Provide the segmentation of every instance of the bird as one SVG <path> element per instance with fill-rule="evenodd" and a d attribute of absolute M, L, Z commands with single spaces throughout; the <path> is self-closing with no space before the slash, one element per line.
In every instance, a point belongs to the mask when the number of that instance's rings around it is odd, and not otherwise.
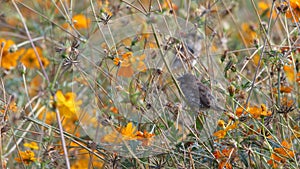
<path fill-rule="evenodd" d="M 188 106 L 190 106 L 193 110 L 198 111 L 203 111 L 211 109 L 218 111 L 225 111 L 218 103 L 215 97 L 211 94 L 211 90 L 200 81 L 197 77 L 190 73 L 185 73 L 185 74 L 178 78 L 176 79 L 179 81 L 179 85 L 186 99 Z"/>

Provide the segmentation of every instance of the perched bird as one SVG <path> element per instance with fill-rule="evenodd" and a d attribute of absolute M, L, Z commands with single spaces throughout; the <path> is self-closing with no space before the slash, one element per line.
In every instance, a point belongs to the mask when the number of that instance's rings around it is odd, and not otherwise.
<path fill-rule="evenodd" d="M 206 86 L 199 81 L 195 76 L 189 73 L 187 73 L 177 79 L 180 83 L 180 87 L 186 99 L 187 103 L 193 110 L 200 111 L 211 109 L 218 111 L 225 111 L 222 107 L 218 105 L 216 98 L 211 94 L 211 90 Z"/>

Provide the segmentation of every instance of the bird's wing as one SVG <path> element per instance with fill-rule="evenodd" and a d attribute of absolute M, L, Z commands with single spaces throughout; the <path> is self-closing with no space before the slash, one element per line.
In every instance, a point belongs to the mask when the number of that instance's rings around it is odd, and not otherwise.
<path fill-rule="evenodd" d="M 210 108 L 212 103 L 213 96 L 212 96 L 209 88 L 201 83 L 202 82 L 197 82 L 199 93 L 200 101 L 200 105 L 202 105 L 204 109 L 205 108 Z"/>

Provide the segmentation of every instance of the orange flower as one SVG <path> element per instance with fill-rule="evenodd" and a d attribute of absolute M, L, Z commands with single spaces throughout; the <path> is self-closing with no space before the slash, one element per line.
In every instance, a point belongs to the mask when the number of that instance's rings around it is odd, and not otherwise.
<path fill-rule="evenodd" d="M 262 116 L 271 116 L 272 114 L 272 112 L 270 111 L 268 111 L 267 107 L 263 104 L 261 104 L 261 107 L 254 106 L 250 107 L 247 108 L 247 112 L 249 112 L 252 116 L 252 117 L 257 119 L 261 117 Z"/>
<path fill-rule="evenodd" d="M 236 112 L 235 112 L 238 117 L 240 117 L 242 114 L 244 110 L 242 107 L 238 107 L 236 110 Z"/>
<path fill-rule="evenodd" d="M 274 148 L 274 153 L 271 154 L 270 159 L 269 161 L 268 159 L 268 164 L 272 165 L 274 167 L 272 168 L 277 168 L 278 164 L 287 162 L 286 161 L 286 159 L 290 158 L 294 158 L 295 155 L 293 151 L 291 149 L 290 151 L 291 145 L 288 141 L 284 140 L 281 144 L 281 147 L 277 148 Z"/>
<path fill-rule="evenodd" d="M 115 65 L 119 66 L 120 64 L 120 68 L 118 71 L 118 76 L 129 77 L 131 77 L 134 73 L 136 71 L 145 71 L 147 67 L 143 61 L 146 57 L 146 55 L 144 54 L 140 56 L 132 56 L 132 52 L 126 52 L 126 53 L 122 55 L 122 59 L 118 58 L 116 58 L 113 60 Z"/>
<path fill-rule="evenodd" d="M 298 84 L 299 86 L 300 84 L 300 73 L 299 71 L 296 75 L 296 81 Z"/>
<path fill-rule="evenodd" d="M 155 134 L 147 132 L 148 131 L 140 132 L 142 131 L 138 131 L 136 134 L 136 136 L 142 139 L 143 138 L 150 138 L 154 136 Z"/>
<path fill-rule="evenodd" d="M 28 68 L 40 68 L 40 64 L 39 63 L 36 55 L 33 48 L 31 48 L 27 50 L 24 55 L 20 61 Z M 37 47 L 36 48 L 36 49 L 38 53 L 42 63 L 44 67 L 47 67 L 49 63 L 48 59 L 43 56 L 41 48 Z"/>
<path fill-rule="evenodd" d="M 293 89 L 292 87 L 288 86 L 280 86 L 280 92 L 285 93 L 291 93 Z"/>
<path fill-rule="evenodd" d="M 247 112 L 251 114 L 253 118 L 256 118 L 257 119 L 261 117 L 262 116 L 271 116 L 272 114 L 272 112 L 268 110 L 265 104 L 261 104 L 261 106 L 259 107 L 255 106 L 249 107 L 248 106 L 244 112 L 248 113 Z M 239 118 L 242 115 L 243 109 L 242 107 L 238 107 L 236 110 L 236 114 Z"/>
<path fill-rule="evenodd" d="M 225 137 L 228 131 L 232 130 L 236 128 L 237 128 L 237 127 L 239 123 L 240 122 L 236 121 L 232 124 L 229 123 L 231 123 L 231 119 L 230 121 L 225 128 L 225 129 L 220 130 L 214 133 L 213 132 L 213 136 L 218 137 L 216 138 L 221 139 Z"/>
<path fill-rule="evenodd" d="M 232 165 L 228 162 L 230 161 L 224 160 L 222 160 L 219 164 L 218 169 L 225 169 L 223 168 L 228 169 L 232 169 Z"/>
<path fill-rule="evenodd" d="M 281 155 L 285 157 L 293 158 L 295 154 L 294 153 L 291 149 L 290 151 L 291 145 L 288 141 L 284 140 L 285 141 L 282 141 L 281 145 L 283 146 L 279 148 L 274 148 L 274 151 Z"/>
<path fill-rule="evenodd" d="M 227 133 L 227 131 L 225 130 L 220 130 L 218 131 L 214 133 L 213 132 L 213 136 L 218 137 L 216 138 L 221 139 L 225 137 Z"/>
<path fill-rule="evenodd" d="M 251 107 L 250 106 L 247 110 L 252 116 L 254 118 L 259 118 L 261 114 L 261 109 L 259 107 L 255 106 Z"/>
<path fill-rule="evenodd" d="M 112 107 L 111 106 L 110 111 L 116 114 L 118 114 L 118 109 L 116 107 Z"/>
<path fill-rule="evenodd" d="M 116 66 L 119 66 L 122 62 L 120 58 L 115 58 L 114 57 L 113 62 Z"/>
<path fill-rule="evenodd" d="M 239 123 L 239 121 L 235 121 L 234 123 L 230 125 L 225 128 L 226 131 L 232 130 L 236 128 L 237 128 L 237 127 Z"/>
<path fill-rule="evenodd" d="M 17 66 L 17 61 L 22 54 L 24 53 L 24 49 L 22 48 L 18 50 L 16 50 L 14 49 L 15 43 L 11 40 L 0 39 L 0 66 L 5 69 L 11 69 Z"/>
<path fill-rule="evenodd" d="M 88 28 L 91 22 L 91 20 L 84 15 L 82 14 L 76 14 L 78 15 L 74 15 L 72 19 L 72 23 L 73 23 L 75 28 L 78 29 L 84 29 Z M 64 23 L 63 26 L 64 28 L 68 28 L 69 26 L 69 24 L 68 23 Z"/>
<path fill-rule="evenodd" d="M 154 135 L 153 133 L 150 133 L 146 131 L 142 132 L 141 131 L 137 131 L 136 127 L 134 126 L 132 122 L 130 122 L 124 127 L 120 127 L 116 129 L 116 130 L 109 134 L 104 136 L 102 139 L 102 141 L 106 142 L 115 143 L 119 143 L 123 140 L 138 140 L 142 141 L 142 145 L 147 146 L 145 145 L 149 145 L 149 143 Z"/>
<path fill-rule="evenodd" d="M 292 135 L 291 139 L 300 138 L 300 130 L 299 126 L 294 126 L 293 129 L 293 137 Z"/>
<path fill-rule="evenodd" d="M 30 96 L 34 96 L 38 94 L 39 90 L 43 88 L 44 84 L 43 82 L 43 78 L 39 75 L 37 75 L 32 79 L 30 81 L 29 90 L 29 94 Z"/>
<path fill-rule="evenodd" d="M 268 164 L 272 166 L 272 168 L 278 168 L 279 162 L 277 161 L 280 161 L 280 158 L 274 154 L 272 153 L 270 157 L 270 160 L 267 161 Z"/>
<path fill-rule="evenodd" d="M 136 129 L 136 127 L 134 126 L 132 122 L 129 123 L 125 126 L 127 127 L 120 128 L 119 131 L 122 135 L 127 137 L 130 138 L 135 138 L 136 134 L 135 135 Z"/>
<path fill-rule="evenodd" d="M 18 152 L 21 153 L 18 155 L 22 156 L 14 159 L 19 163 L 25 162 L 23 163 L 27 165 L 30 164 L 32 162 L 36 161 L 35 155 L 33 151 L 29 150 L 25 150 L 27 151 L 22 151 Z"/>
<path fill-rule="evenodd" d="M 289 99 L 285 96 L 282 98 L 281 104 L 284 106 L 290 107 L 293 106 L 294 102 L 293 100 Z"/>
<path fill-rule="evenodd" d="M 142 141 L 142 145 L 144 146 L 148 146 L 149 145 L 151 140 L 154 135 L 155 137 L 155 134 L 154 133 L 150 133 L 146 131 L 142 132 L 141 131 L 137 131 L 136 135 L 138 140 L 141 140 Z"/>
<path fill-rule="evenodd" d="M 91 22 L 89 18 L 86 18 L 86 16 L 82 14 L 78 14 L 78 15 L 73 16 L 72 21 L 73 22 L 76 29 L 85 29 L 89 27 L 90 23 Z"/>
<path fill-rule="evenodd" d="M 164 10 L 168 10 L 173 9 L 175 11 L 179 10 L 178 9 L 178 6 L 174 3 L 171 2 L 172 1 L 165 0 L 162 6 L 162 7 Z M 172 3 L 170 5 L 169 1 L 170 2 Z"/>
<path fill-rule="evenodd" d="M 224 169 L 224 168 L 228 169 L 232 169 L 232 165 L 229 162 L 228 157 L 229 159 L 232 155 L 234 151 L 234 149 L 233 148 L 229 149 L 223 149 L 221 153 L 219 150 L 217 150 L 213 153 L 215 157 L 215 158 L 220 160 L 218 168 L 220 169 Z"/>
<path fill-rule="evenodd" d="M 298 22 L 300 17 L 300 1 L 298 0 L 290 0 L 290 9 L 286 12 L 286 16 L 287 18 L 291 18 L 293 22 Z"/>

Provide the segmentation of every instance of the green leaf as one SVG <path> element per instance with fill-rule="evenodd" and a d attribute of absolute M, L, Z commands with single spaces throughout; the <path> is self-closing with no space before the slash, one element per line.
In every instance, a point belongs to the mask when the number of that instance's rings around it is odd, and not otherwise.
<path fill-rule="evenodd" d="M 198 117 L 197 115 L 196 124 L 196 129 L 199 131 L 201 131 L 203 128 L 205 121 L 205 119 L 203 115 L 199 115 Z"/>

